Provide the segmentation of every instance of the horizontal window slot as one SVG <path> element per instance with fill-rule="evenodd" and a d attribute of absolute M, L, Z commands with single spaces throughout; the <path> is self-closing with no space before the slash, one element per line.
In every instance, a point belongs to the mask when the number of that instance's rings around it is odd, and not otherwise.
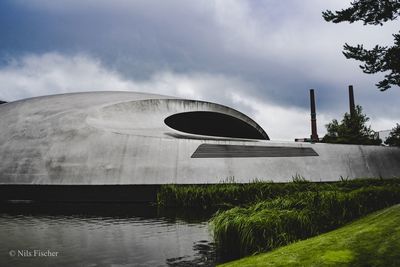
<path fill-rule="evenodd" d="M 205 144 L 201 144 L 196 150 L 191 157 L 194 158 L 216 158 L 257 157 L 298 157 L 319 156 L 315 151 L 315 150 L 309 147 L 291 147 L 269 146 L 256 146 L 234 145 Z"/>

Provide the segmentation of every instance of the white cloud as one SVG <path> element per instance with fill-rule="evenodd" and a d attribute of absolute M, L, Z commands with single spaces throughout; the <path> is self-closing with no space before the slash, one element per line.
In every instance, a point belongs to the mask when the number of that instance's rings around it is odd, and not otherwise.
<path fill-rule="evenodd" d="M 340 79 L 344 80 L 365 79 L 365 75 L 358 69 L 358 63 L 347 60 L 342 54 L 343 44 L 348 43 L 353 45 L 361 43 L 370 48 L 376 44 L 389 45 L 393 43 L 392 34 L 398 31 L 398 22 L 389 22 L 382 26 L 364 26 L 361 22 L 352 24 L 344 23 L 338 24 L 328 23 L 323 20 L 321 12 L 327 9 L 339 10 L 349 6 L 349 1 L 342 1 L 332 0 L 326 1 L 310 0 L 308 1 L 294 1 L 278 3 L 274 1 L 267 1 L 257 6 L 250 6 L 251 2 L 245 1 L 216 1 L 214 19 L 220 34 L 223 47 L 234 56 L 240 55 L 246 57 L 262 59 L 270 63 L 268 70 L 272 72 L 274 67 L 283 71 L 289 72 L 294 70 L 306 77 L 332 83 L 336 82 Z"/>
<path fill-rule="evenodd" d="M 272 137 L 283 139 L 290 139 L 305 132 L 308 124 L 306 112 L 300 112 L 296 109 L 287 109 L 273 105 L 268 105 L 240 95 L 250 89 L 250 84 L 237 78 L 203 73 L 179 74 L 168 72 L 162 72 L 155 74 L 148 81 L 139 81 L 127 80 L 114 71 L 106 68 L 99 61 L 84 55 L 66 56 L 56 53 L 48 53 L 41 55 L 32 55 L 11 61 L 9 65 L 0 69 L 0 83 L 2 87 L 0 91 L 0 98 L 10 101 L 26 97 L 31 97 L 50 94 L 85 91 L 136 91 L 163 94 L 187 98 L 199 99 L 217 102 L 238 108 L 254 118 L 269 132 Z M 280 116 L 282 120 L 275 120 Z"/>
<path fill-rule="evenodd" d="M 399 123 L 399 121 L 393 119 L 385 118 L 375 118 L 377 119 L 371 118 L 371 126 L 375 131 L 379 131 L 390 130 L 396 126 L 396 123 Z"/>
<path fill-rule="evenodd" d="M 11 60 L 9 64 L 4 67 L 0 68 L 0 98 L 9 101 L 44 95 L 88 91 L 137 91 L 169 95 L 193 99 L 226 101 L 230 91 L 240 91 L 248 89 L 252 86 L 238 78 L 215 74 L 201 73 L 186 73 L 180 74 L 167 71 L 161 71 L 153 75 L 147 80 L 133 80 L 125 78 L 116 71 L 106 67 L 98 60 L 83 54 L 68 56 L 57 53 L 46 53 L 41 55 L 30 55 L 17 59 Z"/>
<path fill-rule="evenodd" d="M 65 56 L 55 53 L 47 53 L 42 55 L 31 55 L 18 59 L 12 60 L 10 64 L 0 69 L 0 97 L 10 101 L 28 97 L 53 94 L 82 91 L 111 90 L 129 90 L 132 85 L 128 81 L 121 79 L 117 73 L 104 68 L 99 61 L 83 55 L 71 56 Z"/>
<path fill-rule="evenodd" d="M 359 62 L 348 60 L 342 55 L 342 47 L 345 42 L 352 44 L 363 43 L 368 47 L 377 44 L 389 44 L 393 42 L 392 33 L 398 31 L 398 21 L 386 23 L 384 27 L 376 26 L 364 26 L 360 23 L 347 24 L 347 23 L 336 24 L 325 22 L 320 14 L 324 9 L 338 10 L 349 6 L 349 0 L 308 0 L 304 1 L 292 0 L 283 1 L 269 0 L 262 1 L 216 0 L 192 1 L 176 0 L 166 1 L 140 0 L 136 1 L 122 0 L 109 1 L 105 0 L 18 0 L 16 6 L 24 10 L 28 10 L 33 17 L 41 17 L 41 24 L 30 23 L 21 18 L 21 23 L 28 22 L 23 31 L 16 31 L 15 36 L 19 43 L 26 44 L 26 51 L 31 51 L 30 43 L 44 47 L 42 51 L 61 51 L 89 53 L 117 70 L 128 78 L 152 78 L 165 72 L 180 73 L 183 82 L 186 73 L 192 78 L 194 73 L 214 73 L 249 81 L 256 85 L 252 87 L 252 92 L 266 101 L 273 97 L 275 101 L 301 107 L 306 105 L 306 96 L 300 102 L 292 96 L 307 93 L 308 88 L 319 89 L 320 95 L 325 95 L 325 101 L 319 101 L 320 108 L 333 109 L 331 102 L 339 102 L 342 92 L 348 84 L 357 84 L 356 90 L 363 87 L 357 93 L 358 99 L 363 100 L 363 105 L 382 106 L 388 103 L 394 105 L 400 94 L 396 87 L 391 90 L 399 93 L 385 93 L 386 97 L 378 105 L 375 98 L 369 98 L 367 91 L 377 91 L 374 84 L 380 80 L 380 75 L 364 75 L 358 66 Z M 36 30 L 35 42 L 31 42 L 26 31 Z M 390 111 L 382 109 L 380 113 L 384 114 Z M 192 91 L 191 95 L 197 95 L 197 91 Z M 399 116 L 392 111 L 392 116 Z"/>
<path fill-rule="evenodd" d="M 233 107 L 247 114 L 263 127 L 273 140 L 291 140 L 310 136 L 310 116 L 308 110 L 295 107 L 277 105 L 271 101 L 261 100 L 247 92 L 254 90 L 252 84 L 237 77 L 218 74 L 202 73 L 186 73 L 182 74 L 165 71 L 156 73 L 145 81 L 130 80 L 123 77 L 117 72 L 104 66 L 100 61 L 85 55 L 68 56 L 57 53 L 48 53 L 40 55 L 31 55 L 10 61 L 8 65 L 0 69 L 0 98 L 8 101 L 17 100 L 23 98 L 51 94 L 86 91 L 135 91 L 161 94 L 215 102 Z M 318 113 L 318 128 L 321 138 L 325 132 L 325 124 L 335 117 L 340 118 L 341 114 L 332 114 Z M 375 129 L 385 129 L 393 127 L 396 122 L 392 119 L 379 117 L 371 121 Z"/>
<path fill-rule="evenodd" d="M 233 93 L 232 96 L 234 103 L 238 103 L 253 108 L 253 119 L 261 125 L 267 132 L 270 138 L 274 140 L 292 140 L 295 138 L 310 138 L 310 112 L 307 110 L 294 107 L 289 107 L 279 106 L 273 103 L 269 103 L 252 98 L 247 97 L 242 94 L 237 93 Z M 318 114 L 317 121 L 318 133 L 321 138 L 326 133 L 325 126 L 330 120 L 331 115 L 322 114 Z"/>

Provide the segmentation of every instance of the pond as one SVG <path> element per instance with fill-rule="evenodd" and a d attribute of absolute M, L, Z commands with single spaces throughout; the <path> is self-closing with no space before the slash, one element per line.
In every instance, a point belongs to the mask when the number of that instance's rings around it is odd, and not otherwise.
<path fill-rule="evenodd" d="M 216 261 L 215 251 L 210 230 L 207 222 L 211 214 L 195 213 L 181 215 L 173 211 L 160 211 L 156 207 L 134 204 L 84 204 L 80 203 L 60 204 L 52 204 L 14 203 L 0 206 L 0 266 L 214 266 Z"/>

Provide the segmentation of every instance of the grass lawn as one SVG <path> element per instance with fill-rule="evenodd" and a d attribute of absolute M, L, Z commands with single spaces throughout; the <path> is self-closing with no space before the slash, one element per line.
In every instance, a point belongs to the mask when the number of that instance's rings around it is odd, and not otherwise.
<path fill-rule="evenodd" d="M 305 240 L 294 243 L 277 249 L 270 252 L 248 257 L 221 265 L 222 266 L 315 266 L 400 266 L 400 205 L 396 205 L 374 213 L 336 230 Z"/>

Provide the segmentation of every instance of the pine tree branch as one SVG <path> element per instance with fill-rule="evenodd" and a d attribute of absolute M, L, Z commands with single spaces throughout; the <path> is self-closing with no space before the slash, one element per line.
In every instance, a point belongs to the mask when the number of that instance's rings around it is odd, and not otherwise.
<path fill-rule="evenodd" d="M 348 59 L 354 59 L 365 63 L 359 66 L 365 74 L 372 74 L 382 72 L 386 73 L 383 80 L 378 82 L 376 85 L 382 92 L 388 89 L 393 85 L 400 86 L 400 34 L 394 34 L 395 40 L 395 45 L 389 47 L 376 45 L 373 49 L 369 50 L 365 49 L 362 45 L 352 46 L 346 43 L 344 47 L 343 55 Z"/>
<path fill-rule="evenodd" d="M 356 0 L 351 3 L 351 7 L 337 11 L 333 12 L 329 10 L 322 12 L 323 17 L 326 21 L 335 23 L 346 22 L 352 23 L 360 20 L 364 22 L 364 25 L 368 24 L 373 25 L 381 25 L 387 21 L 396 19 L 400 14 L 400 0 Z"/>

